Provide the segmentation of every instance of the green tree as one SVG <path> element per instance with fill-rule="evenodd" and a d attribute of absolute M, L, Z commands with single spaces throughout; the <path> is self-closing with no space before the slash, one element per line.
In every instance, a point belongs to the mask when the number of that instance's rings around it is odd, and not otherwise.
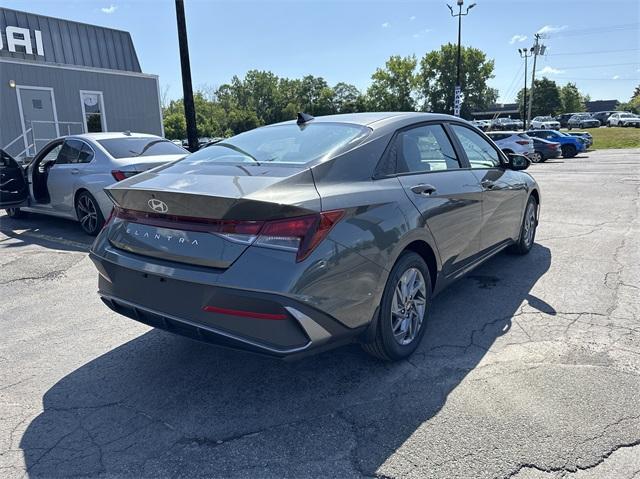
<path fill-rule="evenodd" d="M 575 83 L 570 82 L 560 88 L 560 95 L 563 112 L 582 112 L 586 110 L 585 105 L 584 97 L 582 96 Z M 537 93 L 534 90 L 534 100 Z"/>
<path fill-rule="evenodd" d="M 554 115 L 560 113 L 563 109 L 562 101 L 560 94 L 560 90 L 555 82 L 544 77 L 540 80 L 535 80 L 534 87 L 534 92 L 533 103 L 531 109 L 532 118 L 536 116 L 549 115 Z M 517 95 L 517 102 L 519 105 L 519 109 L 522 117 L 524 117 L 524 97 L 522 88 Z M 528 99 L 530 90 L 527 90 L 527 95 Z"/>
<path fill-rule="evenodd" d="M 456 78 L 457 46 L 450 43 L 441 46 L 439 50 L 430 51 L 420 60 L 420 73 L 418 77 L 419 91 L 424 100 L 423 110 L 441 113 L 453 113 Z M 485 53 L 478 49 L 471 47 L 461 47 L 461 87 L 463 94 L 463 100 L 461 108 L 461 117 L 471 118 L 471 111 L 484 109 L 497 100 L 498 96 L 497 90 L 488 86 L 487 82 L 494 77 L 494 61 L 487 58 Z"/>
<path fill-rule="evenodd" d="M 333 104 L 335 113 L 349 113 L 361 111 L 363 98 L 359 90 L 353 85 L 344 82 L 340 82 L 333 87 Z"/>
<path fill-rule="evenodd" d="M 415 89 L 417 82 L 415 71 L 417 63 L 416 56 L 403 57 L 399 56 L 392 56 L 386 63 L 384 68 L 378 68 L 372 76 L 372 83 L 367 92 L 367 104 L 370 109 L 374 111 L 415 111 L 416 102 L 415 97 Z"/>
<path fill-rule="evenodd" d="M 633 94 L 629 102 L 624 103 L 620 103 L 618 107 L 621 110 L 626 111 L 630 111 L 634 113 L 640 113 L 640 84 L 635 89 Z"/>

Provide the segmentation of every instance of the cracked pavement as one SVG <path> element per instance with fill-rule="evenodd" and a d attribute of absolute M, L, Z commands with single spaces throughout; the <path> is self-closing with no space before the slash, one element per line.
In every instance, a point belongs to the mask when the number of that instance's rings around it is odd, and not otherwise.
<path fill-rule="evenodd" d="M 423 344 L 409 361 L 392 364 L 370 359 L 355 344 L 292 364 L 220 349 L 152 329 L 110 312 L 95 295 L 97 274 L 86 253 L 89 242 L 71 222 L 34 215 L 22 221 L 0 217 L 0 477 L 29 477 L 318 477 L 495 478 L 535 479 L 640 478 L 640 150 L 602 150 L 568 160 L 555 160 L 529 168 L 542 187 L 542 214 L 535 248 L 526 258 L 499 254 L 436 298 Z"/>

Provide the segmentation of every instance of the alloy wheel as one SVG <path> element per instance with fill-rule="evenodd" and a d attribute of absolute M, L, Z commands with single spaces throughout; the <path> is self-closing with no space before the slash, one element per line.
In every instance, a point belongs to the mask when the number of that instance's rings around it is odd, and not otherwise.
<path fill-rule="evenodd" d="M 527 248 L 531 246 L 534 237 L 536 226 L 536 210 L 534 202 L 530 202 L 527 207 L 527 209 L 524 220 L 524 229 L 523 233 L 524 237 L 524 242 Z"/>
<path fill-rule="evenodd" d="M 82 227 L 86 232 L 91 233 L 95 231 L 98 223 L 97 210 L 96 206 L 90 197 L 86 194 L 79 197 L 77 207 L 79 219 Z"/>
<path fill-rule="evenodd" d="M 538 152 L 534 152 L 531 156 L 531 158 L 532 162 L 537 163 L 539 163 L 541 160 L 542 162 L 542 155 Z"/>
<path fill-rule="evenodd" d="M 397 282 L 394 292 L 391 308 L 391 323 L 393 336 L 397 343 L 401 345 L 406 345 L 412 342 L 417 336 L 422 325 L 426 307 L 426 282 L 420 270 L 416 268 L 408 268 Z"/>

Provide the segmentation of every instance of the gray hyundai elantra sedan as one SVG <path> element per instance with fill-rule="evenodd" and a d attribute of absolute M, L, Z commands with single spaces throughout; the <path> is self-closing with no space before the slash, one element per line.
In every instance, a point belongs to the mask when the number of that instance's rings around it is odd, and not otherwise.
<path fill-rule="evenodd" d="M 146 324 L 203 341 L 289 359 L 355 341 L 362 343 L 365 350 L 383 359 L 396 360 L 409 356 L 418 346 L 425 331 L 434 294 L 506 247 L 516 254 L 527 254 L 534 243 L 541 194 L 535 180 L 523 171 L 530 163 L 522 156 L 506 157 L 486 135 L 465 121 L 451 116 L 422 113 L 360 113 L 315 118 L 300 113 L 297 120 L 258 128 L 221 141 L 177 161 L 114 184 L 106 189 L 116 208 L 92 247 L 91 256 L 99 272 L 99 295 L 112 310 Z"/>

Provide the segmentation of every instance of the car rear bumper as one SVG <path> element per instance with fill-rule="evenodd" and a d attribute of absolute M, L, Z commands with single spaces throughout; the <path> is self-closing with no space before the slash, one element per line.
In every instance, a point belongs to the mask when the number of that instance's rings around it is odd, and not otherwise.
<path fill-rule="evenodd" d="M 333 317 L 298 298 L 276 293 L 239 289 L 173 278 L 158 270 L 158 274 L 129 268 L 111 261 L 91 252 L 90 256 L 99 271 L 99 295 L 105 304 L 118 313 L 153 327 L 216 345 L 282 358 L 293 359 L 354 341 L 367 327 L 349 328 Z"/>

